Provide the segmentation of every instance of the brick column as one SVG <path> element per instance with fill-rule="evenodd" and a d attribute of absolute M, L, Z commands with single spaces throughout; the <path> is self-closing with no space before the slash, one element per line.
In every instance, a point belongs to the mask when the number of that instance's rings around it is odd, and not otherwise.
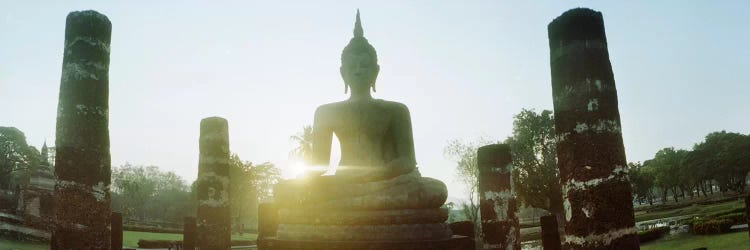
<path fill-rule="evenodd" d="M 567 11 L 549 24 L 548 29 L 555 124 L 557 140 L 557 154 L 563 188 L 565 215 L 564 249 L 639 249 L 632 203 L 632 192 L 627 176 L 627 168 L 621 132 L 621 125 L 614 78 L 609 58 L 602 14 L 596 11 L 580 8 Z"/>
<path fill-rule="evenodd" d="M 123 223 L 122 214 L 117 212 L 112 212 L 111 217 L 111 250 L 122 250 L 123 246 Z"/>
<path fill-rule="evenodd" d="M 183 248 L 186 250 L 195 250 L 196 246 L 197 233 L 196 218 L 194 217 L 184 217 L 183 234 Z"/>
<path fill-rule="evenodd" d="M 64 51 L 56 127 L 56 164 L 55 169 L 56 181 L 54 198 L 55 202 L 53 240 L 50 244 L 51 249 L 110 249 L 110 222 L 111 208 L 110 185 L 111 175 L 110 144 L 108 125 L 108 76 L 111 30 L 111 24 L 107 17 L 94 10 L 71 12 L 67 17 L 66 21 Z"/>
<path fill-rule="evenodd" d="M 515 194 L 512 188 L 512 160 L 510 147 L 506 144 L 496 144 L 484 146 L 479 148 L 477 154 L 477 162 L 479 170 L 479 183 L 480 205 L 482 227 L 482 231 L 484 239 L 484 249 L 520 249 L 520 228 L 517 214 L 518 210 Z"/>
<path fill-rule="evenodd" d="M 541 229 L 542 245 L 544 250 L 561 250 L 561 242 L 559 233 L 558 228 L 557 220 L 555 215 L 547 215 L 540 218 Z"/>
<path fill-rule="evenodd" d="M 199 146 L 200 150 L 199 161 L 199 170 L 197 182 L 198 208 L 197 212 L 198 244 L 201 249 L 229 249 L 231 244 L 231 227 L 229 187 L 230 183 L 229 170 L 229 161 L 230 153 L 229 149 L 228 126 L 227 120 L 219 117 L 210 117 L 202 120 L 200 124 L 200 133 Z"/>

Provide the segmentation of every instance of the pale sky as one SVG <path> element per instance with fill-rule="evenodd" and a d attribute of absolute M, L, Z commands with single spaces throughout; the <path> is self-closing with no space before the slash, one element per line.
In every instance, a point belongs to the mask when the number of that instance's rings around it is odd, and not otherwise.
<path fill-rule="evenodd" d="M 293 1 L 98 1 L 0 1 L 0 126 L 14 126 L 25 132 L 29 143 L 40 148 L 43 142 L 54 143 L 57 102 L 62 64 L 65 18 L 70 11 L 94 9 L 108 16 L 113 25 L 110 72 L 110 136 L 113 168 L 128 162 L 138 165 L 153 165 L 177 173 L 192 183 L 197 174 L 199 120 L 218 115 L 229 120 L 231 150 L 243 159 L 258 163 L 269 161 L 284 169 L 292 164 L 287 154 L 295 145 L 288 138 L 310 123 L 317 105 L 347 99 L 339 73 L 340 53 L 351 37 L 356 9 L 360 8 L 365 35 L 377 51 L 381 69 L 374 97 L 404 103 L 411 109 L 417 160 L 423 175 L 443 180 L 449 187 L 450 197 L 464 197 L 464 189 L 453 179 L 455 162 L 443 156 L 443 149 L 450 139 L 472 141 L 480 137 L 501 140 L 512 134 L 512 116 L 523 108 L 552 109 L 547 24 L 569 8 L 588 7 L 603 12 L 610 53 L 618 94 L 627 161 L 644 161 L 663 147 L 689 148 L 711 131 L 725 130 L 750 134 L 750 74 L 750 34 L 747 30 L 750 6 L 746 1 Z"/>

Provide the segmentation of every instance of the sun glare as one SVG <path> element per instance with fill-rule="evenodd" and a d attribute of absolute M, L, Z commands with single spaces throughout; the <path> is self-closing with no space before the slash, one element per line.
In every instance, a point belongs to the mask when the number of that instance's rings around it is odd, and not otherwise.
<path fill-rule="evenodd" d="M 286 168 L 284 172 L 285 172 L 283 177 L 288 179 L 300 177 L 301 175 L 305 173 L 307 166 L 308 165 L 303 162 L 304 161 L 298 160 Z"/>

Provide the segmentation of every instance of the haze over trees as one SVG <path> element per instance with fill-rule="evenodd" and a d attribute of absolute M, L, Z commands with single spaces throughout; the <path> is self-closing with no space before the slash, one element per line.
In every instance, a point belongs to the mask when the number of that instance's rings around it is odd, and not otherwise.
<path fill-rule="evenodd" d="M 257 221 L 257 208 L 259 203 L 267 200 L 272 197 L 272 188 L 281 178 L 281 172 L 274 164 L 267 162 L 256 165 L 249 161 L 242 161 L 237 154 L 233 154 L 230 158 L 230 190 L 232 217 L 238 222 L 243 223 L 251 223 Z"/>
<path fill-rule="evenodd" d="M 181 223 L 184 216 L 194 216 L 197 206 L 196 199 L 194 195 L 195 183 L 190 184 L 172 171 L 163 171 L 155 166 L 138 166 L 126 164 L 113 169 L 112 178 L 112 206 L 114 211 L 122 211 L 124 218 L 141 221 Z M 242 161 L 238 155 L 233 154 L 230 159 L 230 189 L 232 216 L 237 223 L 251 223 L 257 220 L 257 203 L 271 197 L 273 185 L 281 178 L 280 170 L 268 162 L 256 165 L 249 161 Z"/>
<path fill-rule="evenodd" d="M 112 206 L 114 211 L 122 211 L 124 218 L 142 221 L 159 221 L 180 222 L 184 216 L 195 213 L 196 202 L 191 192 L 191 187 L 181 177 L 170 171 L 161 171 L 157 166 L 137 166 L 127 163 L 112 170 Z"/>

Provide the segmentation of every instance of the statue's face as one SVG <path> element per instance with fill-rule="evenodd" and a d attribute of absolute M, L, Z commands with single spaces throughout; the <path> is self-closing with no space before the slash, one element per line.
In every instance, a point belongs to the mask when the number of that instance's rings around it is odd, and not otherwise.
<path fill-rule="evenodd" d="M 367 53 L 357 53 L 347 57 L 340 70 L 343 79 L 353 90 L 365 88 L 370 88 L 375 81 L 380 68 L 376 63 L 372 56 Z"/>

